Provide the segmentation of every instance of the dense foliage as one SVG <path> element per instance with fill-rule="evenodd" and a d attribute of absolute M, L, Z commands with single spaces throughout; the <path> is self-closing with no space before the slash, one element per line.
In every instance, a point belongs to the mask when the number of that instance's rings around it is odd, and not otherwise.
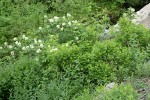
<path fill-rule="evenodd" d="M 108 91 L 104 88 L 106 84 L 113 81 L 119 84 L 129 77 L 134 76 L 144 77 L 143 76 L 149 77 L 150 75 L 148 71 L 150 71 L 148 60 L 150 59 L 150 30 L 146 29 L 140 25 L 136 25 L 130 21 L 132 12 L 125 7 L 125 5 L 132 6 L 140 5 L 141 1 L 139 0 L 135 0 L 134 3 L 129 0 L 114 0 L 116 1 L 100 0 L 1 0 L 0 3 L 1 10 L 0 17 L 0 87 L 0 100 L 31 100 L 29 99 L 38 100 L 71 100 L 69 99 L 78 100 L 89 100 L 93 99 L 112 100 L 118 98 L 125 100 L 132 100 L 137 98 L 137 93 L 130 84 L 120 85 L 116 86 L 112 91 Z M 110 26 L 115 23 L 118 20 L 117 26 Z M 149 1 L 146 0 L 141 3 L 145 4 Z M 123 13 L 127 13 L 126 16 L 122 16 Z M 116 9 L 120 9 L 117 12 Z"/>

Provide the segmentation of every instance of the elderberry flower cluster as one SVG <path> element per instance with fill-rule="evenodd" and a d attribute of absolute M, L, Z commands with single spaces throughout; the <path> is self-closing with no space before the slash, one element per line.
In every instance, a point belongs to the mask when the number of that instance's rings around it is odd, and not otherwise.
<path fill-rule="evenodd" d="M 73 20 L 73 18 L 71 14 L 67 13 L 67 15 L 62 17 L 55 16 L 52 18 L 48 18 L 48 16 L 46 15 L 44 15 L 44 20 L 45 26 L 41 27 L 41 25 L 38 29 L 38 32 L 43 32 L 44 28 L 45 30 L 55 28 L 59 30 L 57 31 L 65 31 L 68 26 L 70 28 L 71 27 L 75 29 L 77 29 L 77 26 L 80 25 L 78 21 L 77 20 Z"/>
<path fill-rule="evenodd" d="M 0 46 L 0 51 L 4 52 L 8 52 L 7 53 L 11 55 L 9 56 L 15 56 L 20 54 L 18 53 L 27 53 L 31 54 L 29 53 L 37 54 L 41 53 L 41 52 L 44 48 L 44 42 L 40 39 L 35 39 L 37 38 L 32 39 L 27 36 L 24 34 L 19 37 L 14 37 L 12 40 L 12 42 L 4 42 L 2 46 Z"/>

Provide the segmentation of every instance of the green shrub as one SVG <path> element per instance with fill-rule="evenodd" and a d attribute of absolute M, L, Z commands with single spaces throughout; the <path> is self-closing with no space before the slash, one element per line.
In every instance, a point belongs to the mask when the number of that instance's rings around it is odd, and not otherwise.
<path fill-rule="evenodd" d="M 148 77 L 150 76 L 149 72 L 150 70 L 150 63 L 148 62 L 142 65 L 141 66 L 141 76 Z"/>
<path fill-rule="evenodd" d="M 63 46 L 57 48 L 52 49 L 52 52 L 51 49 L 46 51 L 49 51 L 46 53 L 50 56 L 46 57 L 49 59 L 47 60 L 51 65 L 51 70 L 58 70 L 55 72 L 60 72 L 64 75 L 62 76 L 61 74 L 62 79 L 66 79 L 65 78 L 72 80 L 75 80 L 80 78 L 81 81 L 82 79 L 83 84 L 93 83 L 94 84 L 103 84 L 109 81 L 114 79 L 110 79 L 114 77 L 112 68 L 107 65 L 109 64 L 102 62 L 104 61 L 98 60 L 97 62 L 96 58 L 93 57 L 93 54 L 89 53 L 89 49 L 87 52 L 83 51 L 83 48 L 81 47 L 73 46 L 70 45 L 69 47 Z"/>
<path fill-rule="evenodd" d="M 132 86 L 132 85 L 128 83 L 126 84 L 121 84 L 117 85 L 117 83 L 111 90 L 107 90 L 106 87 L 102 86 L 98 86 L 94 92 L 90 92 L 90 90 L 88 89 L 84 90 L 83 94 L 82 92 L 78 97 L 73 98 L 73 100 L 82 100 L 80 99 L 85 100 L 132 100 L 139 99 L 138 97 L 138 93 L 136 91 Z"/>
<path fill-rule="evenodd" d="M 139 26 L 141 25 L 136 25 L 131 22 L 128 18 L 121 18 L 119 22 L 120 30 L 118 34 L 116 31 L 117 35 L 116 39 L 119 43 L 120 42 L 125 46 L 130 47 L 134 47 L 136 46 L 138 48 L 142 48 L 140 49 L 145 48 L 148 46 L 150 38 L 149 31 L 148 29 L 144 29 L 146 28 Z"/>
<path fill-rule="evenodd" d="M 0 20 L 0 43 L 3 43 L 4 41 L 11 42 L 10 39 L 13 39 L 11 38 L 16 37 L 22 34 L 25 34 L 31 32 L 31 31 L 34 32 L 38 26 L 42 23 L 42 17 L 40 16 L 43 16 L 46 10 L 46 6 L 41 4 L 42 3 L 34 4 L 30 4 L 24 1 L 25 2 L 17 3 L 15 4 L 10 1 L 12 0 L 1 0 L 0 3 L 1 7 L 2 7 L 1 11 Z"/>
<path fill-rule="evenodd" d="M 13 63 L 9 63 L 11 64 L 4 67 L 1 67 L 2 70 L 3 68 L 3 72 L 0 73 L 0 79 L 2 80 L 0 85 L 1 89 L 0 88 L 1 92 L 0 98 L 4 99 L 4 98 L 8 99 L 11 93 L 15 93 L 15 90 L 18 90 L 18 93 L 20 89 L 23 90 L 20 87 L 27 89 L 29 89 L 35 87 L 40 81 L 39 82 L 41 76 L 39 76 L 43 73 L 41 73 L 39 69 L 40 69 L 39 65 L 34 59 L 30 59 L 26 57 L 26 58 L 24 57 Z M 41 74 L 39 74 L 40 72 Z M 6 91 L 8 92 L 5 92 Z"/>
<path fill-rule="evenodd" d="M 45 100 L 54 100 L 63 99 L 68 100 L 72 98 L 72 95 L 75 95 L 78 91 L 79 93 L 81 86 L 82 88 L 82 84 L 80 84 L 80 81 L 72 81 L 72 82 L 65 80 L 67 81 L 55 80 L 52 81 L 46 84 L 43 80 L 41 84 L 38 84 L 38 86 L 33 88 L 27 89 L 22 87 L 18 87 L 13 91 L 15 92 L 11 91 L 11 96 L 8 98 L 12 100 L 16 99 L 19 100 L 25 99 L 24 100 L 34 99 Z"/>
<path fill-rule="evenodd" d="M 1 70 L 0 77 L 1 81 L 0 86 L 0 98 L 3 99 L 9 99 L 13 100 L 15 99 L 20 100 L 24 99 L 25 100 L 34 99 L 38 98 L 39 99 L 45 98 L 46 100 L 49 99 L 69 99 L 78 92 L 81 91 L 82 91 L 83 85 L 81 80 L 80 79 L 72 80 L 68 80 L 64 73 L 61 74 L 61 72 L 53 72 L 51 68 L 46 66 L 44 67 L 40 66 L 42 65 L 38 63 L 40 62 L 35 61 L 35 59 L 27 57 L 23 57 L 9 66 L 7 66 L 4 70 L 4 67 L 2 72 Z M 65 72 L 68 74 L 70 73 Z"/>
<path fill-rule="evenodd" d="M 107 90 L 106 89 L 106 88 L 100 90 L 99 95 L 94 99 L 99 100 L 119 100 L 117 99 L 122 100 L 133 100 L 137 99 L 137 93 L 133 88 L 131 85 L 132 84 L 119 84 L 121 85 L 117 85 L 109 91 Z"/>
<path fill-rule="evenodd" d="M 50 11 L 54 10 L 55 12 L 64 14 L 69 13 L 70 13 L 77 18 L 82 18 L 84 16 L 88 16 L 88 14 L 90 14 L 92 10 L 93 1 L 92 3 L 90 0 L 85 0 L 87 1 L 83 0 L 74 0 L 76 1 L 70 0 L 55 0 L 51 1 L 53 0 L 49 0 L 47 1 L 46 1 L 49 7 L 49 11 Z M 50 5 L 52 6 L 49 6 Z"/>
<path fill-rule="evenodd" d="M 93 100 L 93 97 L 94 99 L 96 95 L 97 95 L 95 91 L 91 93 L 90 91 L 91 90 L 87 88 L 86 90 L 85 88 L 83 92 L 78 94 L 77 96 L 73 97 L 73 99 L 71 100 Z"/>
<path fill-rule="evenodd" d="M 92 54 L 93 58 L 98 61 L 102 61 L 108 64 L 111 69 L 113 69 L 113 72 L 114 70 L 118 78 L 118 81 L 124 79 L 124 78 L 129 76 L 130 75 L 137 74 L 138 68 L 139 68 L 138 66 L 144 62 L 147 58 L 147 54 L 144 54 L 144 52 L 139 52 L 141 51 L 130 48 L 123 47 L 122 45 L 112 40 L 109 40 L 105 41 L 101 43 L 96 43 L 94 47 L 93 46 Z"/>

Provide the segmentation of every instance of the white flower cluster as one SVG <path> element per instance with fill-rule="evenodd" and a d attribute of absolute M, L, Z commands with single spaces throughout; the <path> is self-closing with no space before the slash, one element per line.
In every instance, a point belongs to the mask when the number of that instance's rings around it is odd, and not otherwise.
<path fill-rule="evenodd" d="M 22 47 L 22 50 L 26 51 L 25 50 L 35 49 L 33 48 L 37 49 L 36 52 L 37 53 L 39 53 L 43 50 L 41 50 L 44 46 L 43 42 L 41 42 L 43 41 L 39 39 L 38 41 L 35 37 L 34 39 L 34 44 L 30 44 L 29 46 L 27 46 Z M 39 48 L 34 48 L 37 47 Z"/>
<path fill-rule="evenodd" d="M 71 17 L 71 14 L 67 13 L 67 17 Z"/>
<path fill-rule="evenodd" d="M 55 17 L 47 20 L 51 23 L 56 22 L 60 19 L 60 18 L 56 16 L 53 16 Z"/>
<path fill-rule="evenodd" d="M 22 39 L 27 40 L 30 38 L 26 37 L 23 33 L 22 38 Z"/>
<path fill-rule="evenodd" d="M 41 51 L 41 49 L 37 49 L 36 52 L 36 53 L 40 53 Z"/>
<path fill-rule="evenodd" d="M 55 17 L 47 20 L 51 23 L 56 22 L 60 19 L 60 17 L 56 16 L 55 16 L 53 16 Z M 71 14 L 67 13 L 67 17 L 71 17 Z M 45 14 L 44 17 L 46 20 L 48 18 Z M 67 18 L 64 16 L 61 18 L 65 19 Z"/>
<path fill-rule="evenodd" d="M 17 46 L 21 46 L 21 43 L 17 41 L 15 41 L 15 43 Z"/>
<path fill-rule="evenodd" d="M 58 48 L 54 48 L 49 51 L 52 52 L 59 50 L 58 49 Z"/>
<path fill-rule="evenodd" d="M 4 42 L 4 47 L 9 48 L 7 49 L 12 49 L 14 47 L 12 45 L 8 45 L 8 43 L 6 42 Z M 0 48 L 3 49 L 3 47 Z"/>
<path fill-rule="evenodd" d="M 40 53 L 44 47 L 43 41 L 40 39 L 38 39 L 38 40 L 34 38 L 33 43 L 29 44 L 28 41 L 25 41 L 29 39 L 26 35 L 23 34 L 20 38 L 14 37 L 13 39 L 14 43 L 13 41 L 12 45 L 8 44 L 8 42 L 4 42 L 4 46 L 0 46 L 0 50 L 8 50 L 10 53 L 10 55 L 15 56 L 15 52 L 18 52 L 19 49 L 21 52 L 26 52 L 31 50 L 37 52 L 35 53 Z"/>
<path fill-rule="evenodd" d="M 45 20 L 47 20 L 51 23 L 49 24 L 53 24 L 54 22 L 58 22 L 60 18 L 61 17 L 56 16 L 52 17 L 54 18 L 48 19 L 48 17 L 49 16 L 45 15 L 44 16 L 44 22 L 47 22 Z M 55 26 L 60 29 L 62 32 L 64 28 L 62 27 L 60 27 L 60 25 Z M 40 32 L 44 29 L 41 27 L 40 27 L 38 28 L 38 32 Z M 67 17 L 71 17 L 71 14 L 67 13 Z M 48 28 L 51 26 L 49 25 L 45 26 Z M 66 17 L 64 16 L 61 18 L 66 19 Z M 63 23 L 62 26 L 66 25 L 67 24 Z M 70 21 L 68 24 L 71 25 Z"/>
<path fill-rule="evenodd" d="M 49 23 L 52 24 L 55 22 L 58 22 L 60 19 L 65 20 L 66 18 L 70 18 L 71 16 L 70 12 L 69 14 L 68 12 L 65 18 L 65 16 L 61 17 L 56 16 L 52 17 L 54 18 L 48 19 L 47 15 L 44 15 L 44 19 L 48 20 Z M 64 22 L 63 22 L 60 24 L 57 23 L 56 28 L 61 29 L 59 30 L 63 31 L 65 26 L 71 26 L 72 24 L 76 24 L 79 22 L 76 20 L 72 20 L 74 21 Z M 50 28 L 50 25 L 46 25 L 46 28 Z M 42 31 L 42 27 L 39 27 L 39 31 Z M 76 27 L 75 28 L 76 30 Z"/>

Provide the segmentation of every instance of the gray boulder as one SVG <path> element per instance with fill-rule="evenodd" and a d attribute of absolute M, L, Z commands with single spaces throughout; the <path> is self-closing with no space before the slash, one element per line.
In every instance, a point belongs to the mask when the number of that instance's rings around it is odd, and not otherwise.
<path fill-rule="evenodd" d="M 145 6 L 140 10 L 136 12 L 136 18 L 132 20 L 133 22 L 137 24 L 141 24 L 145 26 L 146 28 L 150 28 L 150 3 Z"/>

